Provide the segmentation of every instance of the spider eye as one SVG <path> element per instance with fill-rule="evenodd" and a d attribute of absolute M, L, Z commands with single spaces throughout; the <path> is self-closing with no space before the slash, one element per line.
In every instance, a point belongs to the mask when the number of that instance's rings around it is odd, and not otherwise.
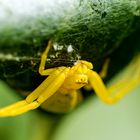
<path fill-rule="evenodd" d="M 80 78 L 76 80 L 76 84 L 88 84 L 88 79 L 86 75 L 82 75 L 81 78 Z"/>

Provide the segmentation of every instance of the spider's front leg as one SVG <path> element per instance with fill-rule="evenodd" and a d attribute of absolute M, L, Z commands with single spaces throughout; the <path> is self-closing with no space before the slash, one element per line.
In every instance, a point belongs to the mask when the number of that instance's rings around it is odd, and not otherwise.
<path fill-rule="evenodd" d="M 127 68 L 124 75 L 122 75 L 121 79 L 115 84 L 111 86 L 107 87 L 104 84 L 98 73 L 97 73 L 94 71 L 90 70 L 88 74 L 89 78 L 89 80 L 90 84 L 95 91 L 95 93 L 99 96 L 101 100 L 105 102 L 105 103 L 112 104 L 117 102 L 124 97 L 127 93 L 138 85 L 140 84 L 140 56 L 137 56 L 130 64 Z M 115 94 L 111 96 L 112 93 L 116 93 Z"/>
<path fill-rule="evenodd" d="M 0 109 L 0 116 L 16 116 L 21 114 L 30 110 L 32 110 L 40 106 L 40 104 L 41 104 L 56 92 L 63 83 L 67 75 L 67 73 L 69 70 L 69 68 L 63 67 L 54 68 L 50 69 L 45 69 L 45 65 L 48 53 L 50 49 L 51 45 L 51 41 L 50 40 L 46 49 L 42 55 L 41 60 L 40 66 L 39 69 L 39 73 L 42 75 L 49 75 L 48 78 L 41 83 L 32 93 L 28 95 L 26 99 L 22 101 L 20 101 L 7 107 Z"/>
<path fill-rule="evenodd" d="M 52 75 L 51 75 L 36 89 L 24 100 L 9 106 L 4 108 L 0 109 L 0 116 L 4 116 L 2 117 L 9 116 L 16 116 L 26 112 L 30 110 L 32 110 L 38 107 L 46 100 L 56 92 L 60 87 L 63 83 L 67 75 L 67 73 L 69 70 L 69 68 L 64 68 L 66 69 L 61 70 L 61 72 L 59 68 L 59 73 L 57 70 L 52 73 Z"/>

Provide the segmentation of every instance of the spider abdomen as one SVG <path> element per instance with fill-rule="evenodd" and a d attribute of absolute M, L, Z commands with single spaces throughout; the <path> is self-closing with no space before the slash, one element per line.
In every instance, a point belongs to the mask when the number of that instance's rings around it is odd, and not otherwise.
<path fill-rule="evenodd" d="M 57 92 L 53 95 L 41 105 L 42 108 L 50 112 L 59 113 L 65 113 L 70 111 L 82 101 L 82 96 L 80 92 L 73 92 L 63 93 L 60 91 Z M 72 102 L 73 101 L 75 102 Z"/>

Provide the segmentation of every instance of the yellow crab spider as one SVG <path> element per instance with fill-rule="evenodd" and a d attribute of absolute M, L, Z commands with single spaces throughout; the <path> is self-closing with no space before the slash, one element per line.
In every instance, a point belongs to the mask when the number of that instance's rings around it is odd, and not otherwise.
<path fill-rule="evenodd" d="M 114 85 L 107 88 L 104 84 L 102 80 L 100 75 L 96 72 L 92 70 L 94 68 L 93 67 L 92 63 L 83 60 L 79 60 L 71 67 L 63 67 L 65 66 L 48 69 L 45 69 L 45 66 L 48 53 L 52 45 L 50 40 L 46 49 L 42 55 L 41 60 L 41 62 L 39 68 L 39 73 L 43 76 L 48 76 L 32 93 L 28 95 L 26 99 L 18 102 L 7 107 L 0 109 L 0 115 L 1 117 L 12 116 L 16 116 L 37 108 L 41 105 L 41 106 L 45 106 L 45 109 L 56 113 L 64 113 L 69 111 L 73 109 L 79 103 L 81 99 L 81 94 L 77 91 L 81 88 L 87 85 L 88 84 L 92 87 L 101 100 L 108 104 L 112 104 L 117 102 L 126 94 L 140 82 L 140 67 L 136 70 L 134 76 L 130 76 L 130 73 L 125 75 L 124 78 Z M 113 92 L 117 93 L 112 96 L 111 97 L 111 93 L 115 93 Z M 133 64 L 130 65 L 134 68 Z"/>

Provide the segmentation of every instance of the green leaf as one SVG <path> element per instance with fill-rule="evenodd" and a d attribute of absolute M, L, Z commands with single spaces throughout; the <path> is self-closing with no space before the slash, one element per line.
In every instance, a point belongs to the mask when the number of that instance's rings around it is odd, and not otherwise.
<path fill-rule="evenodd" d="M 93 62 L 95 70 L 99 70 L 106 56 L 112 53 L 115 49 L 119 47 L 120 43 L 128 36 L 132 33 L 140 28 L 140 5 L 139 0 L 132 0 L 134 1 L 126 0 L 101 1 L 93 0 L 58 0 L 60 1 L 52 0 L 43 0 L 45 1 L 35 0 L 26 1 L 22 0 L 13 0 L 12 2 L 12 4 L 10 0 L 6 1 L 0 1 L 0 10 L 1 14 L 0 19 L 0 62 L 0 77 L 12 86 L 16 88 L 17 87 L 21 89 L 28 90 L 33 90 L 40 82 L 38 72 L 38 66 L 40 59 L 40 55 L 46 46 L 49 39 L 52 39 L 56 44 L 63 45 L 63 49 L 59 50 L 52 50 L 49 60 L 46 67 L 53 67 L 65 65 L 66 66 L 70 66 L 79 58 Z M 74 50 L 72 53 L 68 53 L 67 49 L 70 44 Z M 30 81 L 34 81 L 33 85 Z M 22 80 L 24 82 L 19 82 Z"/>

